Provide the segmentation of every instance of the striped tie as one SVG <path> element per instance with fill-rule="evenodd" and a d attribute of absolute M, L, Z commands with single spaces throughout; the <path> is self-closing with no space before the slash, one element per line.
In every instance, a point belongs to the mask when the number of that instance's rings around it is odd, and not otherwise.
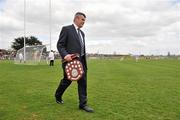
<path fill-rule="evenodd" d="M 80 34 L 80 29 L 78 27 L 77 31 L 78 29 L 78 35 L 81 47 L 81 56 L 85 55 L 84 54 L 84 44 L 82 38 Z"/>

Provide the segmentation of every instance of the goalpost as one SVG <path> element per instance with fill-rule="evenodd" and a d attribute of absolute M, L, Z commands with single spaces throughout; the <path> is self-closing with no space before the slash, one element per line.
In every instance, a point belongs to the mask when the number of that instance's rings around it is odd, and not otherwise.
<path fill-rule="evenodd" d="M 47 47 L 45 45 L 39 46 L 33 46 L 29 47 L 31 46 L 26 46 L 26 38 L 25 40 L 26 34 L 26 0 L 24 0 L 24 47 L 22 49 L 18 50 L 16 55 L 15 62 L 15 63 L 19 63 L 17 62 L 18 60 L 21 64 L 22 60 L 24 63 L 29 63 L 29 60 L 31 64 L 32 63 L 32 59 L 29 57 L 28 59 L 29 54 L 31 54 L 31 52 L 35 51 L 37 51 L 34 49 L 38 49 L 36 50 L 39 51 L 38 50 L 42 52 L 36 52 L 38 53 L 34 52 L 36 53 L 34 54 L 39 54 L 40 57 L 42 54 L 43 49 Z M 52 27 L 51 22 L 51 2 L 53 1 L 49 0 L 49 31 L 50 47 L 50 52 L 51 50 L 51 25 Z M 37 61 L 39 60 L 39 63 L 41 59 L 40 58 L 42 57 L 38 58 L 39 59 L 34 61 L 35 65 L 36 64 L 38 63 L 36 62 L 35 61 Z M 33 48 L 34 50 L 32 50 Z M 31 50 L 33 51 L 30 51 Z M 18 58 L 20 59 L 17 59 Z"/>
<path fill-rule="evenodd" d="M 17 51 L 16 56 L 14 60 L 14 63 L 17 64 L 21 64 L 32 65 L 36 65 L 41 63 L 45 63 L 46 64 L 47 53 L 45 51 L 46 45 L 37 45 L 33 46 L 26 46 L 26 48 L 22 48 Z M 26 49 L 25 55 L 24 53 L 24 49 Z M 26 58 L 26 60 L 23 59 Z"/>

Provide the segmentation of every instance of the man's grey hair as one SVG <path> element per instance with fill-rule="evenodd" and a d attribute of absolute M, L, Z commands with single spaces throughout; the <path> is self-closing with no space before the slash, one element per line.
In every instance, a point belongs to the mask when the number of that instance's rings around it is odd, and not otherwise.
<path fill-rule="evenodd" d="M 74 22 L 75 21 L 75 17 L 76 18 L 81 15 L 85 17 L 86 19 L 86 15 L 85 14 L 81 12 L 77 12 L 74 17 Z"/>

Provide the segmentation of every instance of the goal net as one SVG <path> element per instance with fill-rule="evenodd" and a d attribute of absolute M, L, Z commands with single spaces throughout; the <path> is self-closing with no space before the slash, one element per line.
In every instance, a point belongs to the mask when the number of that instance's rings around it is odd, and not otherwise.
<path fill-rule="evenodd" d="M 14 63 L 17 64 L 23 64 L 36 65 L 42 63 L 46 63 L 47 54 L 46 51 L 46 46 L 44 45 L 38 45 L 34 46 L 26 46 L 25 51 L 25 57 L 24 54 L 24 48 L 19 49 L 16 54 L 16 56 L 14 60 Z"/>

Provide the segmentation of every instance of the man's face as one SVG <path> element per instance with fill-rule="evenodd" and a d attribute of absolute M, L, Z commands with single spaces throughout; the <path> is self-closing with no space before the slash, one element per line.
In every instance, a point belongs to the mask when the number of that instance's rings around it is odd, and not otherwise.
<path fill-rule="evenodd" d="M 85 18 L 86 19 L 83 15 L 79 15 L 78 17 L 77 15 L 76 21 L 75 19 L 76 25 L 80 28 L 82 28 L 85 22 Z"/>

